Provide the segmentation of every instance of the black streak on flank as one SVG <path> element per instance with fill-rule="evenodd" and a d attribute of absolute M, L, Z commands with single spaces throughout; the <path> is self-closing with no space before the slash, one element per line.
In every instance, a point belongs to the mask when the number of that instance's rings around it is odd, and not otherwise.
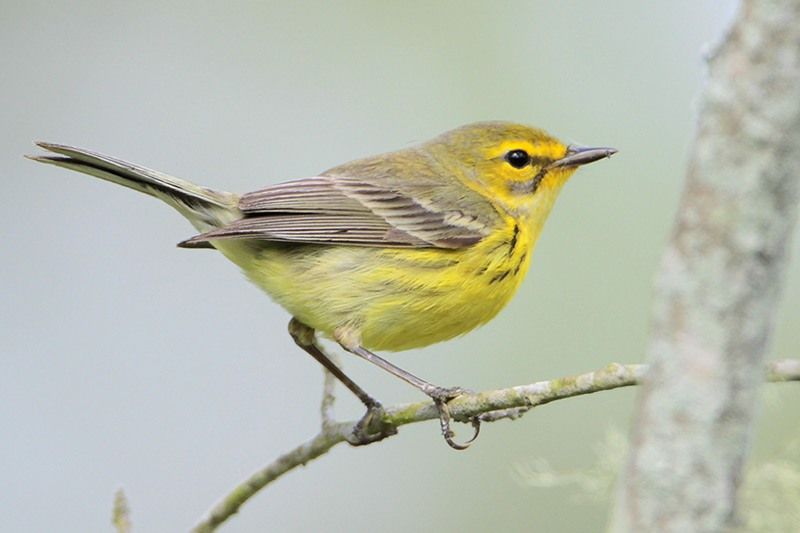
<path fill-rule="evenodd" d="M 502 281 L 503 280 L 510 274 L 510 270 L 506 270 L 501 273 L 495 276 L 490 280 L 490 284 Z"/>
<path fill-rule="evenodd" d="M 520 258 L 516 266 L 513 271 L 513 275 L 516 276 L 519 272 L 521 268 L 522 264 L 525 260 L 527 256 L 527 253 L 523 253 Z"/>
<path fill-rule="evenodd" d="M 514 224 L 513 233 L 509 244 L 508 257 L 510 258 L 513 254 L 518 241 L 519 227 L 517 223 Z"/>
<path fill-rule="evenodd" d="M 507 256 L 511 259 L 518 243 L 519 227 L 515 222 L 513 229 L 511 239 L 505 243 L 502 243 L 494 248 L 488 255 L 492 255 L 497 249 L 507 244 L 508 248 Z M 507 277 L 511 272 L 507 270 L 496 275 L 490 280 L 490 284 L 501 281 Z M 489 266 L 488 263 L 476 271 L 476 275 L 484 275 L 487 271 Z M 514 276 L 518 273 L 522 262 L 525 258 L 526 254 L 523 254 L 516 267 L 514 270 Z"/>

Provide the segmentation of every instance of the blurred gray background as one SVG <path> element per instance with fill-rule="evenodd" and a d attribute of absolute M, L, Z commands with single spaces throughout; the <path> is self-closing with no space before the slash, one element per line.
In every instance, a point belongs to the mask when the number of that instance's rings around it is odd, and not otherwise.
<path fill-rule="evenodd" d="M 615 2 L 354 2 L 338 3 L 54 2 L 0 0 L 0 158 L 3 216 L 0 270 L 0 509 L 4 531 L 108 531 L 113 492 L 123 486 L 131 503 L 135 532 L 185 531 L 236 482 L 316 432 L 322 373 L 314 361 L 295 347 L 286 332 L 287 314 L 246 281 L 225 259 L 211 252 L 174 248 L 193 231 L 178 215 L 157 201 L 95 179 L 27 161 L 34 140 L 68 143 L 96 150 L 222 189 L 248 191 L 292 177 L 309 176 L 349 159 L 410 145 L 472 120 L 503 119 L 535 124 L 568 141 L 618 147 L 618 156 L 580 171 L 566 188 L 544 232 L 527 279 L 508 308 L 490 324 L 458 340 L 393 356 L 395 362 L 436 383 L 487 389 L 577 373 L 618 362 L 641 362 L 646 342 L 652 279 L 680 191 L 704 69 L 702 58 L 734 12 L 735 1 Z M 530 488 L 515 472 L 538 457 L 565 471 L 590 467 L 608 430 L 626 431 L 636 392 L 627 389 L 543 406 L 520 421 L 490 425 L 469 452 L 457 453 L 444 446 L 435 422 L 401 428 L 400 436 L 367 448 L 336 447 L 330 454 L 284 477 L 248 503 L 223 531 L 523 531 L 597 531 L 605 524 L 609 501 L 583 500 L 574 488 Z M 798 434 L 798 386 L 769 386 L 755 452 L 757 460 L 768 458 Z M 800 241 L 797 237 L 772 352 L 776 357 L 800 356 Z M 414 390 L 348 355 L 343 364 L 359 383 L 388 404 L 422 399 Z M 336 409 L 342 419 L 361 415 L 359 404 L 343 391 Z"/>

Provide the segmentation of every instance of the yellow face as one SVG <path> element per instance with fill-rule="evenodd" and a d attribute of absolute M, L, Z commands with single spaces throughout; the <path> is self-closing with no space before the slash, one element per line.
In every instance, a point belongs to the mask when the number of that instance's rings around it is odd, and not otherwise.
<path fill-rule="evenodd" d="M 542 200 L 549 205 L 553 196 L 576 170 L 577 166 L 560 166 L 556 163 L 568 156 L 568 147 L 543 131 L 521 125 L 499 122 L 489 122 L 469 125 L 448 133 L 438 141 L 458 158 L 463 167 L 462 174 L 466 185 L 492 200 L 501 207 L 521 214 L 536 209 Z"/>
<path fill-rule="evenodd" d="M 532 140 L 516 138 L 490 144 L 484 148 L 483 160 L 476 163 L 477 174 L 487 194 L 514 209 L 522 208 L 531 202 L 536 195 L 557 192 L 574 172 L 577 167 L 552 168 L 553 164 L 567 155 L 567 146 L 552 138 L 542 136 Z"/>

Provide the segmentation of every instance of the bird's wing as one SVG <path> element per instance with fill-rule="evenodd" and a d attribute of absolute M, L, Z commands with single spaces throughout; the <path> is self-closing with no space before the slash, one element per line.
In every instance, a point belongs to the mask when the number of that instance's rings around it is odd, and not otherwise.
<path fill-rule="evenodd" d="M 484 224 L 455 207 L 448 208 L 377 183 L 369 183 L 362 179 L 343 176 L 319 176 L 294 180 L 243 195 L 238 206 L 244 217 L 218 229 L 201 234 L 181 243 L 185 247 L 201 246 L 209 241 L 227 239 L 257 239 L 270 241 L 367 246 L 420 248 L 462 248 L 480 241 L 489 230 Z"/>

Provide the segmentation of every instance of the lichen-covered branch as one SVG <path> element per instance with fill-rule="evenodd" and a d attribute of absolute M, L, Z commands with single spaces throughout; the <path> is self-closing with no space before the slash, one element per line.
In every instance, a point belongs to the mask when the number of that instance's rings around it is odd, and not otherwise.
<path fill-rule="evenodd" d="M 531 408 L 554 401 L 639 384 L 644 374 L 646 366 L 612 364 L 603 369 L 579 375 L 508 388 L 460 396 L 449 403 L 450 413 L 454 419 L 464 422 L 478 416 L 484 421 L 491 421 L 503 418 L 516 418 Z M 354 429 L 356 422 L 335 422 L 327 420 L 319 434 L 288 452 L 256 472 L 225 496 L 194 529 L 194 533 L 209 533 L 237 512 L 242 505 L 264 487 L 292 469 L 304 465 L 329 451 L 333 446 L 346 441 Z M 384 421 L 395 426 L 399 426 L 438 418 L 438 413 L 431 400 L 386 408 Z M 774 362 L 768 366 L 767 378 L 771 381 L 800 381 L 800 360 L 785 360 Z M 325 396 L 331 392 L 326 388 Z"/>
<path fill-rule="evenodd" d="M 788 244 L 796 221 L 800 180 L 800 0 L 744 0 L 731 30 L 709 61 L 709 72 L 677 220 L 657 278 L 651 339 L 648 352 L 649 373 L 641 392 L 633 426 L 632 447 L 620 487 L 613 525 L 613 531 L 701 532 L 726 531 L 736 526 L 736 499 L 758 409 L 760 374 L 772 330 L 788 257 Z"/>

